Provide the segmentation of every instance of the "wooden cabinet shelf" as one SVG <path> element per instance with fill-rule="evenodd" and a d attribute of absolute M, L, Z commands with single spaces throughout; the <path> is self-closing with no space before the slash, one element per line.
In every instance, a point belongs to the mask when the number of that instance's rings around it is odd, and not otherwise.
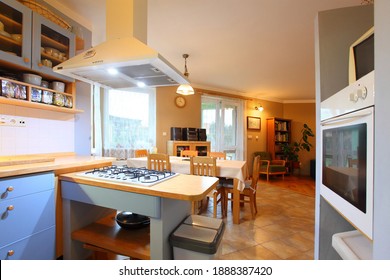
<path fill-rule="evenodd" d="M 138 259 L 146 260 L 150 260 L 150 227 L 147 227 L 135 229 L 123 229 L 115 222 L 115 215 L 109 215 L 85 227 L 75 231 L 71 235 L 73 240 L 76 240 L 84 243 L 84 248 L 90 248 L 102 251 L 108 253 L 112 253 L 127 256 Z"/>
<path fill-rule="evenodd" d="M 169 155 L 176 156 L 180 156 L 180 151 L 183 150 L 197 150 L 199 156 L 206 156 L 208 152 L 209 152 L 211 151 L 210 146 L 210 142 L 206 141 L 168 141 L 167 144 L 167 151 Z"/>
<path fill-rule="evenodd" d="M 60 92 L 50 89 L 33 85 L 26 83 L 5 78 L 0 77 L 0 82 L 2 85 L 2 81 L 6 81 L 22 86 L 26 87 L 26 99 L 20 99 L 9 97 L 0 96 L 0 104 L 5 104 L 19 106 L 23 107 L 40 109 L 52 111 L 68 113 L 73 114 L 80 113 L 84 112 L 81 110 L 75 109 L 75 104 L 76 100 L 75 95 L 75 83 L 67 83 L 66 88 L 67 92 Z M 32 88 L 50 92 L 54 94 L 59 93 L 66 97 L 67 96 L 71 98 L 73 104 L 72 108 L 66 107 L 57 106 L 53 104 L 48 104 L 37 102 L 32 101 L 32 93 L 31 95 Z M 4 95 L 1 88 L 0 90 L 0 95 Z"/>
<path fill-rule="evenodd" d="M 68 52 L 69 48 L 69 46 L 61 43 L 51 38 L 44 35 L 42 35 L 41 38 L 42 45 L 46 46 L 47 47 L 51 47 L 56 49 L 62 52 Z"/>
<path fill-rule="evenodd" d="M 281 145 L 291 143 L 291 120 L 287 119 L 277 118 L 267 118 L 267 151 L 270 152 L 273 159 L 283 159 L 283 154 L 281 150 Z"/>

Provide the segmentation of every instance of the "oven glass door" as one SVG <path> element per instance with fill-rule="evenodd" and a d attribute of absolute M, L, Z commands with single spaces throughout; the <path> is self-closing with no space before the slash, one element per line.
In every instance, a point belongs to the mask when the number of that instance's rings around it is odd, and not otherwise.
<path fill-rule="evenodd" d="M 373 108 L 369 108 L 363 110 L 339 117 L 322 124 L 322 184 L 347 201 L 362 212 L 366 213 L 371 204 L 372 197 L 373 171 Z"/>

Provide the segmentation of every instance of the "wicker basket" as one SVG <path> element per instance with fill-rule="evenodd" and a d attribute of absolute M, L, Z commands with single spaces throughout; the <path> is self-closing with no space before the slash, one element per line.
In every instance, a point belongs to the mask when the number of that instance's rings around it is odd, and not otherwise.
<path fill-rule="evenodd" d="M 19 0 L 22 4 L 28 7 L 39 14 L 53 22 L 62 27 L 68 30 L 72 30 L 72 26 L 69 24 L 63 19 L 49 10 L 49 9 L 36 2 L 33 0 Z"/>

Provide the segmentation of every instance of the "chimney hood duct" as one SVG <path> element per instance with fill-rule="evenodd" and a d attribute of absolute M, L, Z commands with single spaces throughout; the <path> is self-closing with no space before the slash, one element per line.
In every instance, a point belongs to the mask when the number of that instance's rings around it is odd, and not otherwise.
<path fill-rule="evenodd" d="M 106 0 L 106 41 L 81 53 L 58 65 L 52 69 L 56 72 L 71 77 L 75 79 L 109 88 L 120 89 L 140 86 L 140 83 L 148 87 L 173 86 L 181 84 L 189 84 L 188 79 L 156 51 L 147 45 L 147 9 L 148 1 L 144 0 Z M 109 74 L 109 70 L 117 74 Z"/>
<path fill-rule="evenodd" d="M 138 87 L 140 82 L 149 87 L 172 86 L 180 84 L 189 84 L 189 81 L 172 65 L 157 52 L 134 37 L 123 37 L 125 38 L 112 39 L 98 45 L 54 67 L 53 70 L 58 73 L 86 82 L 114 89 Z M 116 74 L 109 74 L 108 69 L 116 69 Z"/>

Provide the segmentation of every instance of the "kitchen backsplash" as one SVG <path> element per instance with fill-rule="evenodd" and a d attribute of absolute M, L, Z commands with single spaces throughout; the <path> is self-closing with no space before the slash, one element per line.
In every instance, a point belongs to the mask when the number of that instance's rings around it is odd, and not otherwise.
<path fill-rule="evenodd" d="M 75 131 L 75 119 L 74 115 L 65 113 L 48 111 L 37 109 L 1 104 L 0 105 L 0 118 L 7 120 L 11 120 L 15 118 L 18 121 L 24 121 L 25 126 L 10 126 L 0 125 L 0 156 L 9 155 L 34 154 L 65 152 L 73 152 L 75 149 L 74 139 Z"/>

